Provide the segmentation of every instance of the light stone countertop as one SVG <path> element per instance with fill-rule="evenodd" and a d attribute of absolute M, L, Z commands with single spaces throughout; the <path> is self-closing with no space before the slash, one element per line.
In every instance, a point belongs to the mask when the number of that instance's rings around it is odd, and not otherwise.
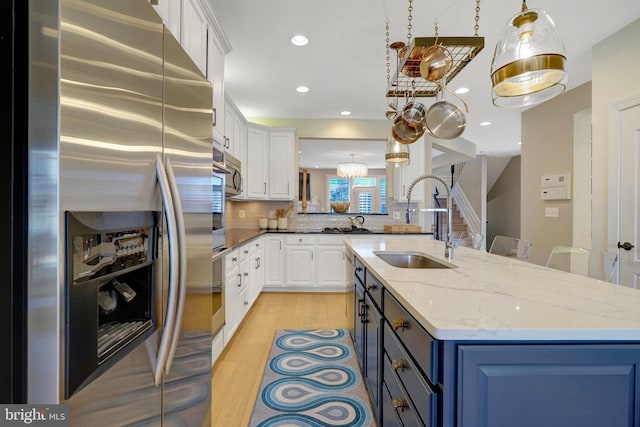
<path fill-rule="evenodd" d="M 609 283 L 463 247 L 456 248 L 451 263 L 458 267 L 450 269 L 409 269 L 393 267 L 375 255 L 373 251 L 418 251 L 444 261 L 444 242 L 427 239 L 402 240 L 391 237 L 366 239 L 345 239 L 345 243 L 365 265 L 423 326 L 433 337 L 443 340 L 483 340 L 616 341 L 640 341 L 640 291 Z"/>

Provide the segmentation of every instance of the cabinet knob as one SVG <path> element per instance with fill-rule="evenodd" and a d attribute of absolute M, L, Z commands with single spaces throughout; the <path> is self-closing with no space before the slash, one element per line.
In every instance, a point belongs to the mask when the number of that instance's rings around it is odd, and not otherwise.
<path fill-rule="evenodd" d="M 392 404 L 394 408 L 397 412 L 399 409 L 401 413 L 404 409 L 404 408 L 408 407 L 407 403 L 404 399 L 400 398 L 401 399 L 392 399 Z"/>
<path fill-rule="evenodd" d="M 391 323 L 392 326 L 395 331 L 396 329 L 396 331 L 400 329 L 403 330 L 407 328 L 409 326 L 407 321 L 401 320 L 393 320 Z"/>
<path fill-rule="evenodd" d="M 407 365 L 406 362 L 400 359 L 394 359 L 396 360 L 392 360 L 392 365 L 394 370 L 400 370 L 402 373 Z"/>

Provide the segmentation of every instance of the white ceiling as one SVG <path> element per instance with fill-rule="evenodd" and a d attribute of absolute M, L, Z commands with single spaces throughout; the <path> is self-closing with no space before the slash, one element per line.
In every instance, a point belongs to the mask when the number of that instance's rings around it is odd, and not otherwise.
<path fill-rule="evenodd" d="M 407 1 L 391 0 L 212 0 L 216 13 L 233 49 L 226 57 L 225 74 L 225 90 L 247 118 L 342 119 L 341 111 L 350 110 L 352 119 L 385 120 L 386 60 L 385 21 L 389 19 L 390 41 L 407 41 Z M 492 105 L 490 93 L 490 65 L 494 47 L 502 27 L 520 8 L 521 0 L 482 0 L 480 6 L 479 35 L 485 37 L 485 48 L 448 86 L 454 89 L 465 85 L 471 91 L 463 96 L 470 108 L 463 138 L 475 143 L 479 154 L 505 155 L 519 152 L 521 109 L 502 109 Z M 528 0 L 528 7 L 545 9 L 554 19 L 566 46 L 570 89 L 591 80 L 591 46 L 640 17 L 640 0 Z M 440 36 L 473 36 L 475 0 L 445 0 L 437 1 L 413 0 L 413 35 L 417 38 L 434 36 L 433 24 L 437 17 Z M 329 149 L 326 141 L 314 141 L 324 144 L 320 152 L 336 154 L 331 164 L 350 159 L 349 155 L 361 146 L 349 146 L 350 141 L 335 141 L 342 150 Z M 311 40 L 306 47 L 295 47 L 289 41 L 294 34 L 304 34 Z M 304 94 L 296 93 L 295 88 L 300 85 L 308 86 L 310 91 Z M 395 70 L 395 57 L 392 52 L 391 64 L 392 74 Z M 433 99 L 422 97 L 421 102 L 429 104 Z M 479 126 L 484 121 L 492 121 L 492 126 Z M 355 159 L 367 162 L 361 155 Z"/>

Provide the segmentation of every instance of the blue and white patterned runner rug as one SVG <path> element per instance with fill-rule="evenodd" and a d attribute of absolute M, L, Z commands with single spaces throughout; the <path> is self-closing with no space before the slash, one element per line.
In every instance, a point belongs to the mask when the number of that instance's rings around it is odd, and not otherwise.
<path fill-rule="evenodd" d="M 264 374 L 259 393 L 250 422 L 250 427 L 290 427 L 294 426 L 309 427 L 336 426 L 361 427 L 376 425 L 372 412 L 368 396 L 358 367 L 357 360 L 348 331 L 339 329 L 330 330 L 278 330 Z"/>

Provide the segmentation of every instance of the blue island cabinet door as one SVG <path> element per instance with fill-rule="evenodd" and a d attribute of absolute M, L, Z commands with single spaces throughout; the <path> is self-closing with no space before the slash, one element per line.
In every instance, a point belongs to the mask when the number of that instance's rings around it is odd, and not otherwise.
<path fill-rule="evenodd" d="M 457 386 L 457 427 L 622 427 L 639 426 L 639 406 L 640 345 L 604 344 L 593 345 L 587 344 L 530 344 L 526 345 L 458 345 Z"/>

